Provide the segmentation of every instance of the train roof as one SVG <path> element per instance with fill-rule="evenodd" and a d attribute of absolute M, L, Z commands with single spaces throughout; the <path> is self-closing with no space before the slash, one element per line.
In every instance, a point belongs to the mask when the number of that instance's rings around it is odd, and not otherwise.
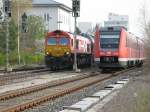
<path fill-rule="evenodd" d="M 141 38 L 136 36 L 132 33 L 126 30 L 126 28 L 121 26 L 114 26 L 110 27 L 100 27 L 100 32 L 110 32 L 108 31 L 113 32 L 111 31 L 116 32 L 122 31 L 120 30 L 123 29 L 127 31 L 127 34 L 132 35 L 133 38 L 143 41 L 143 39 L 141 39 Z"/>
<path fill-rule="evenodd" d="M 84 33 L 81 33 L 81 35 L 91 40 L 92 43 L 94 43 L 94 36 Z"/>
<path fill-rule="evenodd" d="M 51 32 L 48 32 L 47 37 L 51 35 L 67 35 L 71 37 L 71 38 L 74 37 L 74 33 L 67 32 L 62 30 L 55 30 Z M 94 39 L 92 39 L 92 37 L 87 35 L 83 35 L 79 34 L 81 35 L 77 34 L 76 36 L 78 36 L 76 38 L 84 39 L 82 38 L 89 40 L 94 43 Z"/>
<path fill-rule="evenodd" d="M 114 26 L 110 27 L 100 27 L 100 31 L 120 31 L 122 28 L 126 30 L 126 28 L 122 26 Z"/>

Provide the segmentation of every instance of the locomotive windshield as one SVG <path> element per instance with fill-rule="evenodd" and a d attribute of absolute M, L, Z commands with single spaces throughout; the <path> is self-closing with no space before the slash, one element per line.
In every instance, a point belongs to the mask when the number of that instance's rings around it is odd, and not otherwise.
<path fill-rule="evenodd" d="M 48 37 L 47 44 L 50 45 L 56 45 L 56 38 L 52 37 L 51 37 L 49 39 Z"/>
<path fill-rule="evenodd" d="M 119 34 L 114 34 L 116 35 L 110 34 L 112 35 L 108 34 L 101 34 L 100 37 L 100 44 L 101 48 L 106 49 L 117 49 L 119 46 Z"/>
<path fill-rule="evenodd" d="M 68 45 L 69 43 L 69 39 L 66 37 L 61 37 L 60 40 L 60 44 L 63 45 Z"/>

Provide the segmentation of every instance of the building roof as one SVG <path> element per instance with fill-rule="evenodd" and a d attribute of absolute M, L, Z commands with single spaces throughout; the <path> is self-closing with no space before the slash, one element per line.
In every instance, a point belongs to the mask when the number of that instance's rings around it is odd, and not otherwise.
<path fill-rule="evenodd" d="M 71 8 L 61 3 L 57 2 L 53 0 L 32 0 L 32 4 L 33 6 L 37 6 L 41 7 L 39 6 L 44 7 L 49 7 L 47 6 L 55 7 L 59 7 L 65 9 L 65 10 L 70 12 L 73 10 Z"/>
<path fill-rule="evenodd" d="M 40 4 L 38 5 L 45 4 L 61 4 L 57 2 L 52 0 L 32 0 L 32 3 L 35 4 Z"/>

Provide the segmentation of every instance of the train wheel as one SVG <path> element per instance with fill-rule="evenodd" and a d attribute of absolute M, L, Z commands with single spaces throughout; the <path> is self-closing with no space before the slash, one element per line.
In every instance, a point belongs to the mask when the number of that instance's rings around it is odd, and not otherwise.
<path fill-rule="evenodd" d="M 129 69 L 130 65 L 129 60 L 127 63 L 127 66 Z"/>
<path fill-rule="evenodd" d="M 52 72 L 53 71 L 56 71 L 56 67 L 51 67 Z"/>
<path fill-rule="evenodd" d="M 53 71 L 54 71 L 54 68 L 53 67 L 49 68 Z"/>

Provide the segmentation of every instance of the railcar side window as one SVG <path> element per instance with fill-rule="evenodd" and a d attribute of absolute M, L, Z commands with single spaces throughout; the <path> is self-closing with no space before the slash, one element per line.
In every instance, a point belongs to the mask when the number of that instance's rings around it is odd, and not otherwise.
<path fill-rule="evenodd" d="M 79 40 L 76 40 L 76 49 L 79 49 Z"/>
<path fill-rule="evenodd" d="M 61 37 L 63 38 L 60 38 L 60 44 L 63 45 L 68 45 L 69 43 L 69 39 L 65 37 Z"/>
<path fill-rule="evenodd" d="M 90 52 L 90 44 L 87 44 L 87 52 Z"/>
<path fill-rule="evenodd" d="M 56 45 L 56 38 L 50 37 L 52 38 L 48 38 L 47 43 L 49 45 Z"/>
<path fill-rule="evenodd" d="M 73 39 L 71 39 L 71 44 L 73 47 Z"/>
<path fill-rule="evenodd" d="M 126 47 L 129 47 L 129 38 L 130 37 L 126 36 Z"/>

